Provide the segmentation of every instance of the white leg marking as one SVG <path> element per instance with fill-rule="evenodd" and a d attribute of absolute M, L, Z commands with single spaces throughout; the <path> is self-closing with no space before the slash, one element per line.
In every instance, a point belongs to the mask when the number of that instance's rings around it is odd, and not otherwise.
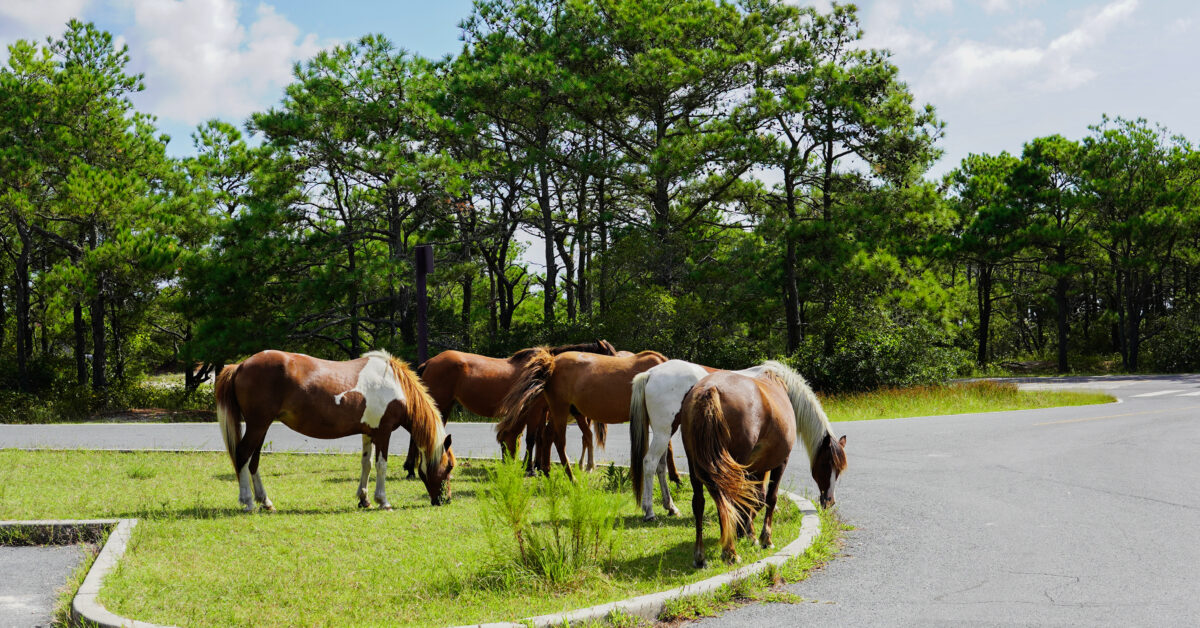
<path fill-rule="evenodd" d="M 238 474 L 239 484 L 239 501 L 243 506 L 243 511 L 250 512 L 254 510 L 254 503 L 251 488 L 251 475 L 249 471 L 249 461 L 247 461 L 240 470 Z"/>
<path fill-rule="evenodd" d="M 380 508 L 387 509 L 392 509 L 391 505 L 388 503 L 385 492 L 385 483 L 387 462 L 383 452 L 376 452 L 376 487 L 374 497 L 376 502 Z"/>
<path fill-rule="evenodd" d="M 669 487 L 667 475 L 667 454 L 665 451 L 660 459 L 657 470 L 657 474 L 662 498 L 662 504 L 665 510 L 672 516 L 677 516 L 680 514 L 678 509 L 674 504 L 672 496 Z"/>
<path fill-rule="evenodd" d="M 256 501 L 260 503 L 265 510 L 271 511 L 275 510 L 273 504 L 267 495 L 259 473 L 252 473 L 252 479 L 255 496 Z"/>

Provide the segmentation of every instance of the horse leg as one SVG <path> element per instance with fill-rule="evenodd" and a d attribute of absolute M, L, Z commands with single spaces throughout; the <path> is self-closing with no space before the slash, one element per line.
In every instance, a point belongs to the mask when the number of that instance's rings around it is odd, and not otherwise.
<path fill-rule="evenodd" d="M 263 445 L 269 422 L 261 425 L 246 420 L 246 432 L 236 448 L 236 465 L 238 470 L 239 488 L 239 501 L 242 505 L 245 512 L 252 512 L 254 508 L 254 500 L 251 487 L 252 479 L 251 463 Z"/>
<path fill-rule="evenodd" d="M 695 568 L 704 568 L 706 564 L 703 537 L 703 521 L 705 505 L 704 490 L 705 488 L 694 472 L 690 477 L 693 495 L 692 500 L 692 507 L 694 519 L 695 533 L 694 556 L 693 564 Z"/>
<path fill-rule="evenodd" d="M 555 447 L 559 455 L 560 461 L 569 479 L 573 482 L 575 480 L 569 459 L 565 451 L 566 433 L 566 424 L 565 421 L 561 423 L 554 422 L 555 428 L 553 434 Z"/>
<path fill-rule="evenodd" d="M 405 478 L 409 480 L 416 478 L 415 467 L 418 459 L 419 453 L 414 439 L 410 437 L 408 450 L 403 467 L 406 473 Z M 364 481 L 364 494 L 365 492 L 365 479 Z"/>
<path fill-rule="evenodd" d="M 650 521 L 655 519 L 652 502 L 653 490 L 653 478 L 662 466 L 660 463 L 664 455 L 667 443 L 658 432 L 654 432 L 648 449 L 641 463 L 643 467 L 643 473 L 641 505 L 644 514 L 643 521 Z M 670 496 L 664 480 L 659 482 L 663 495 L 663 504 L 670 514 L 678 514 L 678 510 L 670 506 Z"/>
<path fill-rule="evenodd" d="M 587 467 L 588 471 L 594 468 L 593 453 L 593 434 L 590 420 L 581 415 L 575 415 L 576 422 L 581 431 L 581 443 L 582 447 L 581 456 L 578 462 L 578 466 L 581 471 L 585 470 L 585 465 L 584 461 L 585 455 L 589 462 Z"/>
<path fill-rule="evenodd" d="M 765 549 L 773 547 L 772 537 L 773 517 L 777 501 L 777 497 L 782 476 L 786 467 L 786 462 L 769 472 L 769 482 L 766 488 L 764 498 L 765 508 L 763 525 L 759 540 L 761 547 Z"/>
<path fill-rule="evenodd" d="M 681 478 L 676 467 L 675 461 L 673 453 L 673 447 L 668 439 L 667 452 L 666 454 L 667 458 L 668 472 L 670 480 L 677 486 L 681 486 Z"/>
<path fill-rule="evenodd" d="M 386 429 L 377 430 L 373 440 L 375 447 L 376 484 L 374 499 L 379 508 L 385 510 L 393 510 L 386 497 L 385 487 L 388 449 L 390 434 Z"/>
<path fill-rule="evenodd" d="M 681 513 L 675 505 L 669 488 L 666 470 L 667 466 L 668 455 L 665 451 L 660 458 L 657 466 L 656 473 L 658 478 L 663 508 L 664 508 L 669 516 L 677 516 Z"/>
<path fill-rule="evenodd" d="M 372 463 L 373 445 L 371 437 L 365 433 L 362 437 L 361 476 L 357 492 L 358 502 L 358 508 L 369 508 L 370 504 L 368 499 L 367 486 L 369 479 Z"/>
<path fill-rule="evenodd" d="M 254 491 L 255 499 L 261 506 L 261 508 L 269 512 L 274 512 L 275 508 L 267 495 L 258 471 L 261 450 L 261 446 L 253 453 L 249 467 Z"/>

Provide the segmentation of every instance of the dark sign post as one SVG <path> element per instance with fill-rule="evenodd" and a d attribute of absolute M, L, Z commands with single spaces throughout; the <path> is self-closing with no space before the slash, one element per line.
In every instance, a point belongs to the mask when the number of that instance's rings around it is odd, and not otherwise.
<path fill-rule="evenodd" d="M 427 274 L 433 270 L 434 262 L 433 249 L 432 245 L 420 245 L 415 248 L 417 300 L 417 350 L 418 364 L 424 363 L 428 358 L 428 342 L 427 297 L 426 280 Z"/>

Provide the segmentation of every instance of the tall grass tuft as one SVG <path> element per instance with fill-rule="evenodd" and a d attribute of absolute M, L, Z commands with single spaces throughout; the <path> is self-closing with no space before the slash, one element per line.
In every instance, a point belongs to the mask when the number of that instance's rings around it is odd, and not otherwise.
<path fill-rule="evenodd" d="M 588 474 L 581 474 L 572 483 L 559 467 L 555 467 L 549 476 L 526 480 L 521 460 L 513 459 L 497 465 L 484 492 L 482 514 L 498 559 L 513 561 L 549 585 L 562 588 L 577 580 L 581 573 L 610 566 L 615 536 L 620 524 L 621 495 L 610 494 L 598 487 Z M 499 529 L 509 533 L 515 543 L 516 555 L 508 555 L 503 543 L 497 542 Z"/>

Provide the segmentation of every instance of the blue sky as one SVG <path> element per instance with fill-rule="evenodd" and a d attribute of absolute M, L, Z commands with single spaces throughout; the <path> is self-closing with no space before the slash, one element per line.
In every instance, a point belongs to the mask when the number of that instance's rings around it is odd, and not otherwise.
<path fill-rule="evenodd" d="M 1200 140 L 1200 86 L 1195 65 L 1200 62 L 1200 3 L 1178 0 L 871 0 L 858 3 L 868 45 L 891 49 L 902 76 L 921 102 L 932 102 L 948 125 L 942 147 L 947 153 L 930 174 L 944 173 L 970 152 L 1020 151 L 1024 141 L 1054 132 L 1078 139 L 1105 114 L 1147 118 L 1194 140 Z M 239 122 L 279 101 L 293 62 L 308 58 L 318 50 L 372 32 L 381 33 L 400 46 L 426 56 L 439 57 L 460 50 L 457 23 L 470 13 L 470 0 L 343 2 L 261 2 L 248 0 L 5 0 L 0 3 L 0 44 L 58 34 L 70 16 L 93 21 L 129 44 L 135 70 L 145 73 L 147 90 L 136 98 L 139 109 L 158 116 L 160 127 L 173 136 L 169 151 L 177 156 L 191 153 L 189 134 L 198 123 L 213 117 Z"/>

